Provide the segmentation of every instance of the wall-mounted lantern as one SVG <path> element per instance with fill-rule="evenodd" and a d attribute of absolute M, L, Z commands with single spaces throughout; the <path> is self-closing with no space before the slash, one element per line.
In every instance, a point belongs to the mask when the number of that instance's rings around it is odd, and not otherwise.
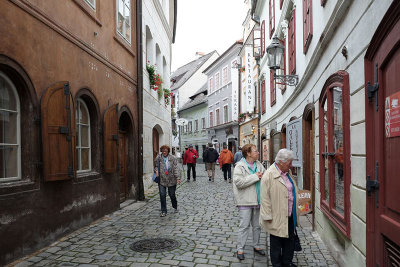
<path fill-rule="evenodd" d="M 267 56 L 267 61 L 268 67 L 272 70 L 274 70 L 274 79 L 276 80 L 280 80 L 277 82 L 284 84 L 286 84 L 292 86 L 296 86 L 298 83 L 298 75 L 276 75 L 276 70 L 280 68 L 285 48 L 281 43 L 277 37 L 276 34 L 272 39 L 272 43 L 266 48 Z"/>

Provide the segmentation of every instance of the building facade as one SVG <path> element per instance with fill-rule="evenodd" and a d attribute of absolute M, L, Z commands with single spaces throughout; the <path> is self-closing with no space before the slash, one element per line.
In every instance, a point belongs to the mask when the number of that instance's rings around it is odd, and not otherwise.
<path fill-rule="evenodd" d="M 207 103 L 207 84 L 204 84 L 190 99 L 178 112 L 178 116 L 181 118 L 185 118 L 186 122 L 181 126 L 179 130 L 181 138 L 180 143 L 181 145 L 180 150 L 184 152 L 188 147 L 190 145 L 194 145 L 193 146 L 199 154 L 198 162 L 202 162 L 203 159 L 202 156 L 208 142 L 207 125 L 207 110 L 208 112 Z"/>
<path fill-rule="evenodd" d="M 66 234 L 118 209 L 121 202 L 129 198 L 144 199 L 143 183 L 139 167 L 142 161 L 140 154 L 140 122 L 139 109 L 141 105 L 140 76 L 141 69 L 139 43 L 140 45 L 141 1 L 105 1 L 85 0 L 44 2 L 12 0 L 0 2 L 0 34 L 3 38 L 0 44 L 0 76 L 1 130 L 0 187 L 0 265 L 37 250 Z"/>
<path fill-rule="evenodd" d="M 300 188 L 310 190 L 312 195 L 313 225 L 341 266 L 390 266 L 398 261 L 400 253 L 400 218 L 399 197 L 394 188 L 398 183 L 394 169 L 400 162 L 399 153 L 394 152 L 399 146 L 400 131 L 397 120 L 399 94 L 399 75 L 395 74 L 400 61 L 399 45 L 400 39 L 400 5 L 398 1 L 360 1 L 265 0 L 253 2 L 252 12 L 260 17 L 261 40 L 260 82 L 265 84 L 263 104 L 265 111 L 262 115 L 260 124 L 266 134 L 265 141 L 269 165 L 274 161 L 274 154 L 284 146 L 295 151 L 294 170 Z M 266 50 L 275 35 L 285 47 L 283 59 L 276 74 L 298 76 L 298 84 L 281 86 L 282 80 L 274 79 L 274 73 L 268 67 Z"/>
<path fill-rule="evenodd" d="M 239 71 L 240 76 L 239 115 L 238 119 L 239 125 L 239 146 L 243 146 L 246 144 L 254 144 L 259 149 L 259 114 L 259 90 L 260 86 L 258 77 L 259 73 L 259 65 L 257 61 L 258 57 L 253 49 L 253 42 L 260 41 L 259 25 L 252 19 L 251 6 L 251 1 L 244 1 L 249 9 L 249 10 L 243 24 L 243 36 L 244 44 L 239 53 L 240 60 Z"/>
<path fill-rule="evenodd" d="M 238 146 L 239 128 L 238 124 L 239 108 L 239 71 L 236 67 L 239 61 L 238 54 L 243 44 L 242 40 L 236 42 L 229 48 L 209 66 L 202 72 L 207 75 L 208 101 L 208 134 L 209 142 L 213 143 L 218 152 L 222 150 L 223 143 L 227 144 L 229 149 L 234 153 L 237 151 Z"/>
<path fill-rule="evenodd" d="M 180 147 L 179 140 L 180 140 L 178 128 L 176 124 L 176 120 L 180 118 L 187 119 L 183 117 L 178 117 L 178 110 L 191 100 L 190 97 L 194 95 L 207 81 L 207 76 L 203 74 L 203 70 L 207 68 L 219 55 L 216 50 L 205 55 L 201 53 L 197 53 L 198 58 L 180 67 L 172 74 L 171 81 L 171 90 L 173 94 L 173 112 L 176 116 L 172 118 L 172 128 L 175 132 L 173 133 L 177 134 L 172 137 L 173 141 L 173 147 L 174 151 L 181 152 Z"/>
<path fill-rule="evenodd" d="M 171 97 L 170 93 L 171 61 L 171 45 L 174 41 L 175 37 L 177 0 L 152 0 L 150 1 L 143 1 L 143 13 L 142 36 L 144 41 L 142 46 L 143 60 L 143 179 L 145 189 L 150 186 L 153 182 L 151 178 L 154 171 L 153 163 L 156 156 L 160 153 L 159 148 L 165 144 L 171 146 L 172 133 L 171 124 Z M 158 77 L 163 81 L 160 85 Z"/>

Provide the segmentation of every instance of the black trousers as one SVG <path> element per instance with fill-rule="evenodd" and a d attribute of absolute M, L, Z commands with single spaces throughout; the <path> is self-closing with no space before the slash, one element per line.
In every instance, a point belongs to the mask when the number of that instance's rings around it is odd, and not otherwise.
<path fill-rule="evenodd" d="M 196 180 L 196 172 L 195 167 L 196 169 L 196 163 L 187 163 L 187 179 L 190 180 L 190 169 L 192 169 L 193 179 L 194 180 Z"/>
<path fill-rule="evenodd" d="M 222 165 L 222 169 L 224 176 L 224 180 L 227 180 L 227 178 L 231 179 L 231 164 L 224 164 Z"/>
<path fill-rule="evenodd" d="M 289 238 L 284 238 L 280 237 L 270 234 L 270 254 L 272 265 L 274 267 L 288 267 L 291 265 L 294 254 L 294 225 L 293 218 L 291 215 L 288 219 L 288 224 Z"/>

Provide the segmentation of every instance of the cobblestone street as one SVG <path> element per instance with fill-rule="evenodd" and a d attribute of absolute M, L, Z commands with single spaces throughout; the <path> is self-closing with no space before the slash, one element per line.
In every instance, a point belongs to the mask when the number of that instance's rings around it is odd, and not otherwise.
<path fill-rule="evenodd" d="M 179 213 L 173 213 L 170 200 L 167 195 L 167 205 L 169 213 L 166 217 L 160 217 L 160 205 L 158 191 L 150 189 L 147 193 L 147 201 L 130 203 L 126 204 L 119 210 L 91 224 L 68 235 L 49 246 L 31 255 L 11 264 L 10 266 L 270 266 L 269 257 L 254 255 L 250 235 L 245 251 L 245 260 L 239 262 L 235 255 L 236 237 L 239 221 L 238 213 L 233 203 L 232 185 L 224 181 L 221 169 L 216 170 L 216 178 L 214 183 L 209 182 L 205 172 L 203 164 L 197 164 L 197 181 L 184 182 L 177 188 L 178 207 Z M 300 266 L 337 266 L 335 262 L 317 234 L 311 231 L 310 223 L 303 216 L 302 227 L 297 229 L 302 243 L 303 251 L 295 254 L 294 263 Z M 151 253 L 135 252 L 129 246 L 138 240 L 161 237 L 171 239 L 179 242 L 179 246 L 173 250 L 165 252 Z M 266 243 L 266 234 L 262 233 L 262 243 Z"/>

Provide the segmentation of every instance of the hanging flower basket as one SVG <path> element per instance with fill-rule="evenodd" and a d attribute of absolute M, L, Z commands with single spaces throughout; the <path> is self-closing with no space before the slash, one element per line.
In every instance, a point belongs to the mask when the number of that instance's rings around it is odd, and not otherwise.
<path fill-rule="evenodd" d="M 150 85 L 152 88 L 155 84 L 156 65 L 155 67 L 155 65 L 151 65 L 149 60 L 146 65 L 146 69 L 149 75 Z"/>

